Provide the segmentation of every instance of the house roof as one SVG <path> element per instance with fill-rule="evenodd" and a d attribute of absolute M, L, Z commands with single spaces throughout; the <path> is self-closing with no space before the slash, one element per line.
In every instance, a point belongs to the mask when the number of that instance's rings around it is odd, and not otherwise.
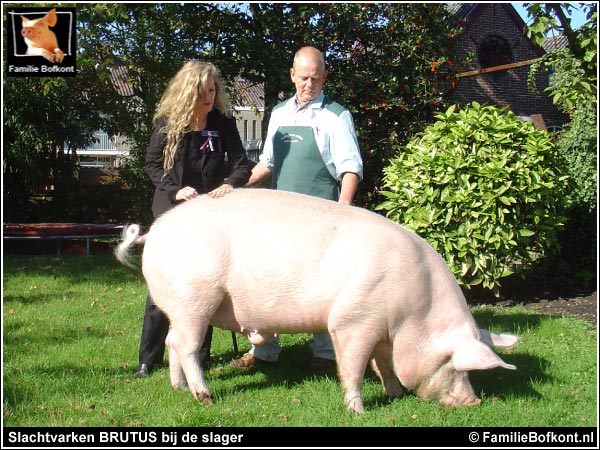
<path fill-rule="evenodd" d="M 246 80 L 241 77 L 236 77 L 232 85 L 226 87 L 233 106 L 240 107 L 251 107 L 264 108 L 264 84 L 259 82 L 254 82 Z M 137 95 L 131 83 L 127 68 L 118 60 L 115 65 L 110 68 L 111 80 L 114 87 L 119 94 L 125 97 L 131 97 Z"/>
<path fill-rule="evenodd" d="M 562 35 L 554 36 L 545 39 L 542 45 L 543 49 L 547 52 L 550 52 L 563 49 L 568 48 L 568 40 L 566 36 Z"/>
<path fill-rule="evenodd" d="M 451 3 L 446 5 L 447 10 L 459 20 L 464 23 L 465 28 L 468 28 L 470 23 L 473 23 L 489 6 L 501 6 L 518 29 L 524 31 L 526 27 L 526 24 L 513 6 L 509 3 Z M 535 51 L 540 57 L 546 52 L 541 46 L 537 45 L 530 41 Z"/>
<path fill-rule="evenodd" d="M 264 107 L 264 84 L 260 82 L 255 82 L 246 80 L 240 77 L 236 77 L 234 80 L 233 85 L 228 87 L 228 92 L 230 96 L 232 104 L 235 106 L 246 106 L 262 108 Z"/>
<path fill-rule="evenodd" d="M 480 14 L 492 4 L 488 3 L 451 3 L 445 6 L 448 11 L 455 15 L 458 19 L 474 21 Z M 524 29 L 526 25 L 524 21 L 513 6 L 509 3 L 499 3 L 498 5 L 502 7 L 510 17 L 518 28 L 522 30 Z"/>
<path fill-rule="evenodd" d="M 468 19 L 471 14 L 477 5 L 478 4 L 472 3 L 453 3 L 446 5 L 446 9 L 456 17 L 460 20 Z"/>
<path fill-rule="evenodd" d="M 109 69 L 111 74 L 111 80 L 114 87 L 121 96 L 127 97 L 131 97 L 135 95 L 134 90 L 129 80 L 129 77 L 127 69 L 122 63 L 119 62 Z"/>

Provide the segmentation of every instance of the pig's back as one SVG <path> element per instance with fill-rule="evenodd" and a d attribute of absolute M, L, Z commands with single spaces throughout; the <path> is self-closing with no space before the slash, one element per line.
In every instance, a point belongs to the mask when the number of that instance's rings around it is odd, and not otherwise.
<path fill-rule="evenodd" d="M 393 253 L 395 248 L 401 251 L 405 260 L 410 260 L 412 254 L 422 256 L 424 247 L 428 246 L 421 238 L 379 215 L 363 209 L 305 195 L 266 189 L 237 189 L 218 200 L 203 196 L 180 205 L 160 217 L 153 226 L 146 242 L 145 253 L 152 251 L 155 246 L 160 247 L 160 252 L 173 263 L 173 267 L 187 263 L 186 258 L 203 259 L 207 265 L 220 271 L 233 267 L 243 271 L 258 266 L 263 270 L 290 273 L 290 263 L 297 270 L 301 267 L 305 270 L 319 266 L 324 270 L 335 261 L 342 261 L 349 267 L 364 264 L 365 259 L 385 257 L 381 253 Z M 358 259 L 364 262 L 354 262 Z"/>
<path fill-rule="evenodd" d="M 299 252 L 303 248 L 314 250 L 326 247 L 336 240 L 356 239 L 352 247 L 360 247 L 366 238 L 371 246 L 384 239 L 403 240 L 417 243 L 416 236 L 385 218 L 364 209 L 301 194 L 265 189 L 237 189 L 218 200 L 203 196 L 182 204 L 163 215 L 153 225 L 151 234 L 161 233 L 175 244 L 188 245 L 196 241 L 208 241 L 225 237 L 231 244 L 243 248 L 253 242 L 259 245 L 282 249 L 289 248 Z"/>
<path fill-rule="evenodd" d="M 345 310 L 363 315 L 365 308 L 373 309 L 373 303 L 386 303 L 391 292 L 398 298 L 415 296 L 410 280 L 429 279 L 435 252 L 422 239 L 385 218 L 366 210 L 304 195 L 273 190 L 239 189 L 219 199 L 212 199 L 204 196 L 176 207 L 157 220 L 149 233 L 144 250 L 144 273 L 166 285 L 177 286 L 199 280 L 221 290 L 234 306 L 235 316 L 249 329 L 266 330 L 275 315 L 280 318 L 277 323 L 279 331 L 322 330 L 334 303 L 343 298 Z M 406 301 L 397 303 L 401 309 L 411 304 Z"/>

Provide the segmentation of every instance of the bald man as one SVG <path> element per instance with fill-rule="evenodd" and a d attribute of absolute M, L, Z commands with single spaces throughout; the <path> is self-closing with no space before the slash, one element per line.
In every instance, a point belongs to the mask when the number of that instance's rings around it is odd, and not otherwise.
<path fill-rule="evenodd" d="M 351 113 L 325 95 L 322 88 L 328 76 L 323 55 L 316 47 L 306 46 L 296 52 L 290 74 L 296 89 L 296 95 L 273 108 L 263 151 L 246 186 L 251 186 L 271 176 L 273 189 L 300 193 L 348 204 L 352 203 L 358 184 L 363 175 L 363 166 Z M 327 332 L 313 334 L 313 357 L 308 369 L 312 373 L 331 373 L 335 368 L 335 356 L 330 336 Z M 281 348 L 276 337 L 268 340 L 265 344 L 253 346 L 249 352 L 231 363 L 238 367 L 249 367 L 261 362 L 270 363 L 277 362 Z"/>

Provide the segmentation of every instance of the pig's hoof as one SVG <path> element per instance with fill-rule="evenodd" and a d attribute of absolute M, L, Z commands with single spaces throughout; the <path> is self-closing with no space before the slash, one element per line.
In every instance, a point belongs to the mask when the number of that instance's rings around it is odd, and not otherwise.
<path fill-rule="evenodd" d="M 213 405 L 214 403 L 212 397 L 210 393 L 206 391 L 202 391 L 200 392 L 196 392 L 196 395 L 194 395 L 195 398 L 202 403 L 207 406 Z"/>
<path fill-rule="evenodd" d="M 357 397 L 347 402 L 347 409 L 352 412 L 358 413 L 359 414 L 364 412 L 363 404 L 361 398 Z"/>
<path fill-rule="evenodd" d="M 206 389 L 196 388 L 190 388 L 190 390 L 194 398 L 199 401 L 203 403 L 208 405 L 213 403 L 212 397 L 210 392 Z"/>
<path fill-rule="evenodd" d="M 391 383 L 385 387 L 385 391 L 387 395 L 391 398 L 399 398 L 404 396 L 405 395 L 405 391 L 402 387 L 400 383 L 396 380 L 395 382 Z"/>
<path fill-rule="evenodd" d="M 214 404 L 214 402 L 211 395 L 209 395 L 200 399 L 203 404 L 207 406 L 210 406 Z"/>

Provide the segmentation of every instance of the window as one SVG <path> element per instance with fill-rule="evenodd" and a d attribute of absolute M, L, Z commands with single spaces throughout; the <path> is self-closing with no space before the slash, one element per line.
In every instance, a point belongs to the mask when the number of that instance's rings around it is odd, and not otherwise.
<path fill-rule="evenodd" d="M 482 39 L 482 40 L 479 44 L 477 53 L 479 65 L 483 69 L 508 64 L 514 62 L 513 53 L 510 45 L 506 39 L 499 35 L 495 34 L 491 34 Z M 501 71 L 490 72 L 490 75 L 495 78 L 499 78 L 506 74 L 505 70 Z"/>

